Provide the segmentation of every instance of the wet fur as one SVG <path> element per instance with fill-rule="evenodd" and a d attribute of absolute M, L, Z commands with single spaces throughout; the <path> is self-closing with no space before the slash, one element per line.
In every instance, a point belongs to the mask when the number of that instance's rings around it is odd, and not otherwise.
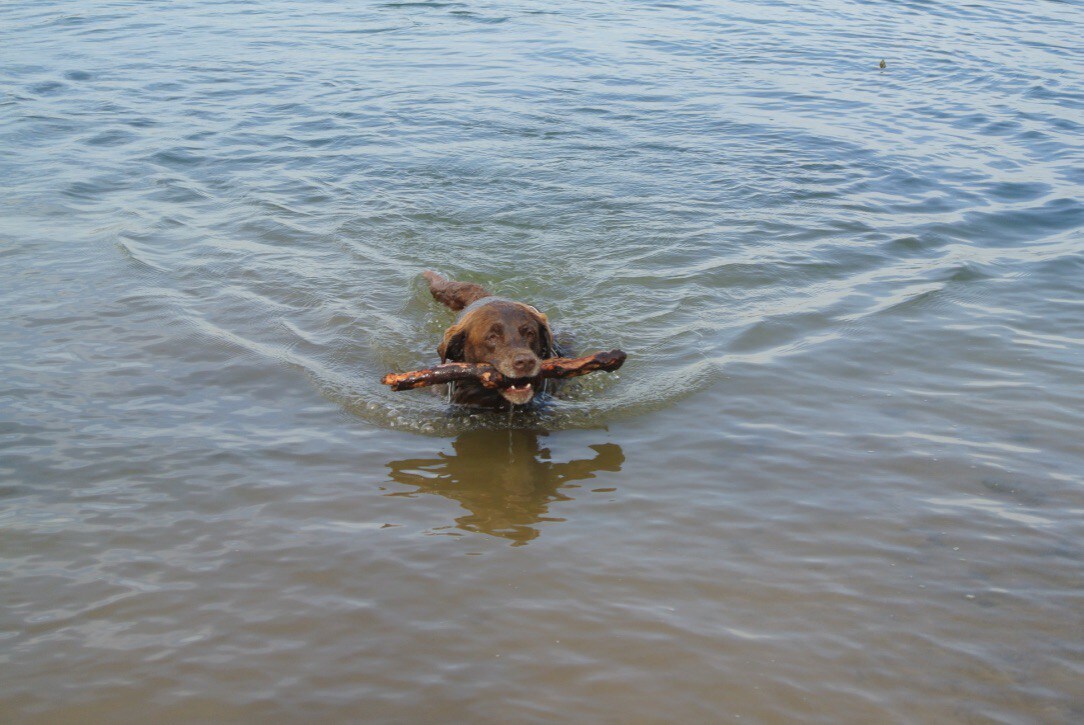
<path fill-rule="evenodd" d="M 446 330 L 438 349 L 442 362 L 452 361 L 490 364 L 509 378 L 537 378 L 541 360 L 556 357 L 552 332 L 546 316 L 530 305 L 493 296 L 480 285 L 450 280 L 428 270 L 423 274 L 435 299 L 461 314 L 456 322 Z M 509 408 L 512 404 L 497 391 L 487 389 L 472 380 L 453 384 L 450 398 L 453 403 L 500 410 Z M 534 381 L 534 401 L 539 393 L 540 381 Z"/>

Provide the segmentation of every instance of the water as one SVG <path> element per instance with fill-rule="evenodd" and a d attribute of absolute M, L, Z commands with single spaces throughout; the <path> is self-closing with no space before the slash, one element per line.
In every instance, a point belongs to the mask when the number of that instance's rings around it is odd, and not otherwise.
<path fill-rule="evenodd" d="M 0 708 L 13 721 L 570 721 L 1079 722 L 1084 716 L 1084 443 L 1084 182 L 1082 8 L 1073 3 L 832 2 L 596 3 L 6 3 L 0 11 L 0 256 L 0 401 Z M 622 347 L 630 359 L 618 376 L 591 375 L 545 410 L 508 417 L 459 415 L 427 392 L 389 393 L 379 375 L 429 364 L 451 315 L 430 301 L 417 275 L 429 267 L 539 306 L 581 351 Z"/>

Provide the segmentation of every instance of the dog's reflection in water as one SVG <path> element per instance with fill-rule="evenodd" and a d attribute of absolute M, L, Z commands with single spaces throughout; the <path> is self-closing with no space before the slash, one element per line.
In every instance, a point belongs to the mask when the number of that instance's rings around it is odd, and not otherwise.
<path fill-rule="evenodd" d="M 460 529 L 507 538 L 519 546 L 539 536 L 538 523 L 563 519 L 548 517 L 550 502 L 571 500 L 568 491 L 571 482 L 593 478 L 600 471 L 619 472 L 625 460 L 620 445 L 605 443 L 589 446 L 594 452 L 593 458 L 554 463 L 550 449 L 541 446 L 538 431 L 509 429 L 468 431 L 458 436 L 452 444 L 453 452 L 438 452 L 435 458 L 420 458 L 395 461 L 388 464 L 391 479 L 398 483 L 418 487 L 413 491 L 390 494 L 410 496 L 418 492 L 435 493 L 456 501 L 471 513 L 455 520 Z"/>

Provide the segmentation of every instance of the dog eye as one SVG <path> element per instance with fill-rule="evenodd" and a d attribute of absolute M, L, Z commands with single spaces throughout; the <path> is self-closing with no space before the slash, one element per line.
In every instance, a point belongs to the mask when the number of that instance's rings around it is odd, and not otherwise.
<path fill-rule="evenodd" d="M 534 328 L 529 326 L 525 326 L 520 329 L 521 335 L 529 338 L 534 337 L 535 333 Z"/>

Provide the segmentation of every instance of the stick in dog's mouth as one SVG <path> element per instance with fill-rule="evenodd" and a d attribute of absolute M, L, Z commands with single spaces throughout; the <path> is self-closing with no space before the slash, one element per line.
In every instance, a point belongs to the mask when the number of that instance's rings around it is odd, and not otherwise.
<path fill-rule="evenodd" d="M 552 358 L 543 360 L 539 375 L 534 378 L 509 379 L 502 375 L 491 364 L 452 362 L 432 368 L 402 373 L 388 373 L 382 379 L 383 384 L 390 386 L 394 390 L 406 390 L 459 380 L 475 379 L 486 388 L 497 389 L 511 402 L 516 402 L 504 394 L 510 390 L 513 397 L 523 397 L 525 403 L 534 395 L 536 381 L 547 378 L 570 378 L 596 371 L 616 371 L 624 362 L 627 355 L 619 349 L 578 358 Z"/>

